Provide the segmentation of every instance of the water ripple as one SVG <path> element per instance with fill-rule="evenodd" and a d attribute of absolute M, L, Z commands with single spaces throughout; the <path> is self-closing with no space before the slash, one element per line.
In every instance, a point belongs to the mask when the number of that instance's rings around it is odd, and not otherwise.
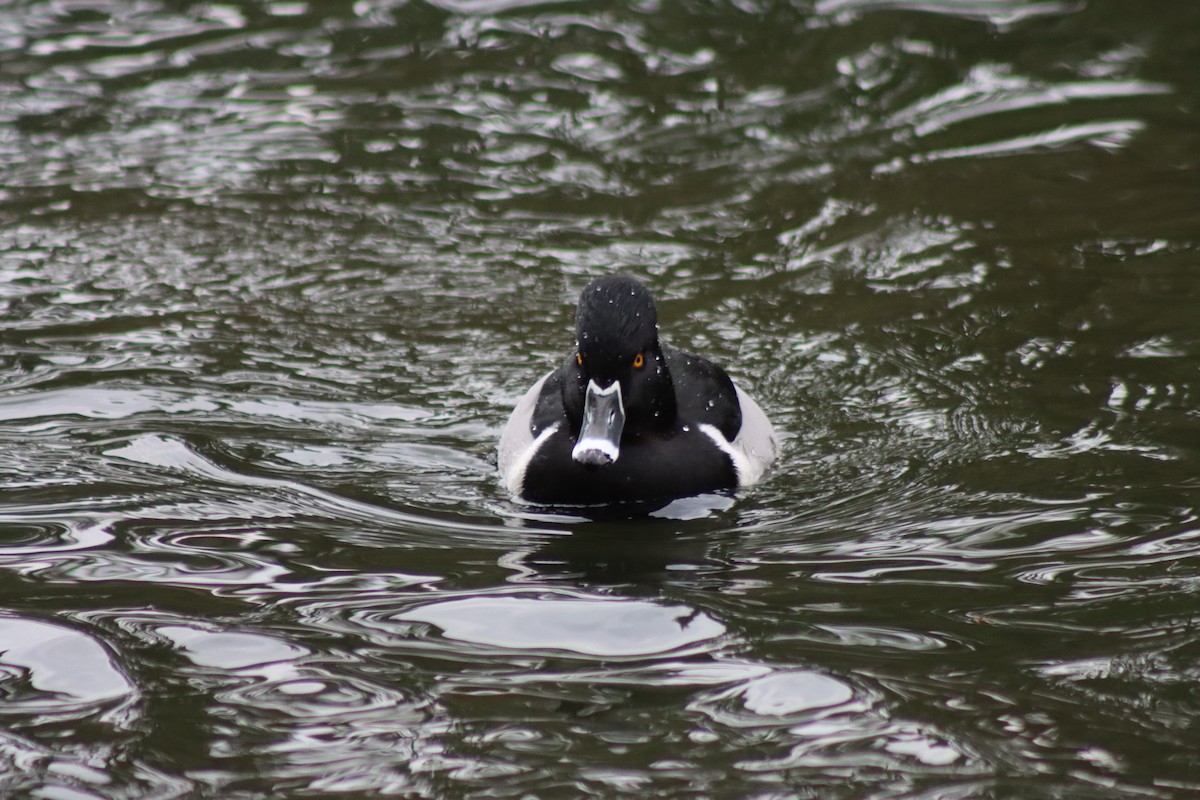
<path fill-rule="evenodd" d="M 1197 433 L 1195 10 L 1186 2 L 1147 10 L 1065 0 L 857 0 L 609 5 L 513 0 L 117 4 L 16 0 L 0 15 L 0 325 L 0 571 L 7 586 L 0 658 L 0 794 L 58 799 L 204 796 L 963 797 L 1007 795 L 1183 798 L 1195 793 L 1189 733 L 1196 727 Z M 621 269 L 646 280 L 658 297 L 664 338 L 712 356 L 763 403 L 786 443 L 779 464 L 753 492 L 680 502 L 658 518 L 586 520 L 513 505 L 495 478 L 494 441 L 512 403 L 570 344 L 574 296 L 592 274 Z"/>
<path fill-rule="evenodd" d="M 414 756 L 414 729 L 427 719 L 419 703 L 382 683 L 360 674 L 362 666 L 354 656 L 330 657 L 274 635 L 244 630 L 229 630 L 209 621 L 190 621 L 175 615 L 127 611 L 114 619 L 120 628 L 150 643 L 166 642 L 187 666 L 167 680 L 201 682 L 209 685 L 236 725 L 223 725 L 206 732 L 215 765 L 244 758 L 247 748 L 254 748 L 259 773 L 273 776 L 279 787 L 318 787 L 387 792 L 413 788 L 413 778 L 400 766 Z M 220 769 L 199 779 L 221 788 L 231 779 Z"/>
<path fill-rule="evenodd" d="M 23 563 L 29 560 L 28 556 L 100 548 L 115 539 L 105 522 L 85 518 L 68 522 L 61 520 L 63 509 L 56 508 L 48 513 L 60 519 L 45 519 L 28 509 L 11 512 L 0 512 L 0 522 L 4 527 L 6 541 L 0 545 L 0 563 Z"/>

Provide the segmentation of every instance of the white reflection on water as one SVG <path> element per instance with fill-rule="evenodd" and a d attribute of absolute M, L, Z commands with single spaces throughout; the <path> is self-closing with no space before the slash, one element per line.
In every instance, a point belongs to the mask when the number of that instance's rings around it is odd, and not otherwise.
<path fill-rule="evenodd" d="M 280 640 L 259 634 L 239 632 L 215 632 L 193 627 L 176 625 L 164 625 L 157 630 L 159 634 L 168 638 L 198 666 L 237 670 L 291 661 L 305 654 L 305 650 Z"/>
<path fill-rule="evenodd" d="M 818 0 L 814 7 L 817 14 L 828 16 L 849 13 L 863 13 L 900 10 L 908 10 L 983 19 L 998 27 L 1011 26 L 1036 17 L 1063 15 L 1079 8 L 1080 3 L 1055 1 L 1031 2 L 1019 0 Z"/>
<path fill-rule="evenodd" d="M 789 716 L 804 712 L 844 704 L 854 697 L 851 688 L 841 681 L 819 673 L 804 671 L 782 671 L 750 682 L 743 687 L 741 692 L 745 708 L 753 713 L 765 716 Z"/>
<path fill-rule="evenodd" d="M 589 656 L 621 658 L 665 653 L 719 637 L 725 632 L 725 627 L 708 615 L 691 608 L 626 599 L 586 598 L 572 595 L 537 597 L 505 596 L 476 596 L 430 603 L 398 614 L 397 619 L 436 625 L 448 639 L 510 649 L 566 651 Z"/>
<path fill-rule="evenodd" d="M 126 697 L 135 691 L 130 681 L 114 662 L 106 648 L 87 634 L 65 626 L 10 616 L 0 616 L 0 684 L 11 684 L 5 689 L 7 709 L 51 713 L 80 704 L 95 704 Z M 13 687 L 27 681 L 33 693 L 25 693 Z"/>

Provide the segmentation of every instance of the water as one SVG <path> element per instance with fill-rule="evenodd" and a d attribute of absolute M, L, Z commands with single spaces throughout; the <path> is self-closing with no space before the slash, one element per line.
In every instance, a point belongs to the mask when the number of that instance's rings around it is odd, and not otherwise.
<path fill-rule="evenodd" d="M 1200 5 L 982 0 L 583 4 L 499 0 L 213 3 L 20 0 L 0 10 L 0 782 L 5 797 L 86 798 L 466 797 L 1184 798 L 1200 790 L 1200 649 L 1195 608 L 1200 579 L 1197 257 L 1200 243 Z M 590 276 L 619 268 L 643 278 L 658 295 L 665 340 L 712 355 L 757 396 L 785 439 L 784 457 L 762 485 L 741 497 L 694 498 L 649 519 L 585 521 L 514 505 L 496 481 L 493 444 L 513 402 L 570 344 L 572 301 Z"/>

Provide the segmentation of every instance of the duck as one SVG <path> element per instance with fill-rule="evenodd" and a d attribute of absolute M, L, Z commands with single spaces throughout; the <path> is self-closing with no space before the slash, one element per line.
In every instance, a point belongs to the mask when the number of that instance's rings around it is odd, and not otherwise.
<path fill-rule="evenodd" d="M 607 275 L 594 279 L 581 291 L 575 317 L 575 345 L 558 366 L 539 378 L 515 405 L 497 443 L 500 479 L 513 497 L 536 505 L 600 506 L 630 502 L 665 501 L 747 487 L 760 480 L 779 453 L 778 437 L 762 408 L 717 365 L 703 357 L 671 347 L 659 340 L 657 307 L 651 292 L 639 281 L 626 275 Z"/>

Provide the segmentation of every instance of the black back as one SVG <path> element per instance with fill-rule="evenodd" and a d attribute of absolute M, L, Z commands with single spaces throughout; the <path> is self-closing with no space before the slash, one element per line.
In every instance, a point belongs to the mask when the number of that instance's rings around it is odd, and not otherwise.
<path fill-rule="evenodd" d="M 678 418 L 713 425 L 731 442 L 741 428 L 742 416 L 734 384 L 722 368 L 704 358 L 664 345 L 662 348 L 674 383 Z"/>

